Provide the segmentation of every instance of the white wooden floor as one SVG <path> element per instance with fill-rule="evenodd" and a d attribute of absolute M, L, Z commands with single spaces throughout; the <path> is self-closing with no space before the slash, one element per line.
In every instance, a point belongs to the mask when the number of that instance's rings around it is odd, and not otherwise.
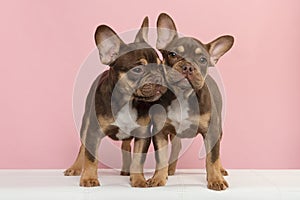
<path fill-rule="evenodd" d="M 175 176 L 170 177 L 166 186 L 157 188 L 132 188 L 129 183 L 129 177 L 125 177 L 119 176 L 117 171 L 109 170 L 100 170 L 99 172 L 101 187 L 89 188 L 79 187 L 79 177 L 63 177 L 63 170 L 0 170 L 0 199 L 5 200 L 16 199 L 21 200 L 26 199 L 31 200 L 35 199 L 44 200 L 56 200 L 60 199 L 67 200 L 97 200 L 118 199 L 141 200 L 158 200 L 162 199 L 169 200 L 191 200 L 198 199 L 207 200 L 211 199 L 216 200 L 222 199 L 235 200 L 264 200 L 268 199 L 275 200 L 300 200 L 300 170 L 228 170 L 229 175 L 226 179 L 230 186 L 227 190 L 220 192 L 210 190 L 206 188 L 206 180 L 204 170 L 178 170 Z M 150 177 L 151 173 L 147 173 L 145 177 Z"/>

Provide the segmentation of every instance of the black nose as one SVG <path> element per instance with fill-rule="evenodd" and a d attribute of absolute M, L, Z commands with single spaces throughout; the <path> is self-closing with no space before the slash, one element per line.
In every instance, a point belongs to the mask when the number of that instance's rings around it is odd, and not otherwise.
<path fill-rule="evenodd" d="M 191 74 L 194 72 L 194 67 L 190 65 L 184 65 L 182 68 L 182 72 L 186 74 L 188 73 Z"/>

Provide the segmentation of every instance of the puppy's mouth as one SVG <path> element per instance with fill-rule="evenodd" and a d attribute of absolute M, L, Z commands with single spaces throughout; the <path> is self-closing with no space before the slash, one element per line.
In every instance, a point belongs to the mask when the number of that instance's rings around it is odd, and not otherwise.
<path fill-rule="evenodd" d="M 204 82 L 201 76 L 200 72 L 197 71 L 195 66 L 189 63 L 187 63 L 180 61 L 182 62 L 179 62 L 173 66 L 173 69 L 176 69 L 181 75 L 180 79 L 177 81 L 176 79 L 176 82 L 177 86 L 183 88 L 181 89 L 186 89 L 191 87 L 197 90 L 202 88 Z M 183 68 L 185 67 L 186 69 Z"/>
<path fill-rule="evenodd" d="M 161 85 L 157 84 L 145 84 L 134 93 L 134 97 L 138 100 L 140 100 L 148 102 L 152 102 L 158 100 L 167 90 L 167 88 Z"/>

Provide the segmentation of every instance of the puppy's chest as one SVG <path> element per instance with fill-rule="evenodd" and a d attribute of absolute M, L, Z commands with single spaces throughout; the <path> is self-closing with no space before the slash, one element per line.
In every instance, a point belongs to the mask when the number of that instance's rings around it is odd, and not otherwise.
<path fill-rule="evenodd" d="M 173 100 L 169 107 L 168 105 L 167 111 L 167 115 L 170 122 L 175 128 L 177 133 L 180 133 L 190 128 L 192 127 L 190 126 L 197 124 L 197 120 L 195 120 L 195 116 L 194 115 L 191 111 L 191 108 L 188 102 L 186 101 L 179 101 L 176 99 L 177 100 Z"/>
<path fill-rule="evenodd" d="M 123 139 L 128 138 L 133 130 L 139 127 L 139 126 L 137 123 L 138 116 L 137 111 L 134 107 L 133 109 L 129 103 L 127 103 L 116 113 L 114 117 L 115 121 L 111 124 L 118 127 L 119 129 L 119 133 L 115 136 L 119 139 Z"/>

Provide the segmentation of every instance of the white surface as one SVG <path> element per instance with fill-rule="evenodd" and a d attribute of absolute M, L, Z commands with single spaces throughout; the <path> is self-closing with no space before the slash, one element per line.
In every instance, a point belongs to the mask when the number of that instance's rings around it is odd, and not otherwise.
<path fill-rule="evenodd" d="M 160 199 L 173 200 L 190 200 L 198 199 L 207 200 L 211 199 L 216 200 L 220 199 L 241 200 L 256 200 L 260 199 L 264 200 L 268 199 L 277 200 L 300 200 L 300 170 L 229 170 L 229 175 L 226 179 L 230 186 L 227 190 L 219 192 L 210 190 L 206 188 L 206 176 L 203 170 L 178 170 L 176 174 L 170 177 L 166 186 L 157 188 L 132 188 L 129 183 L 129 177 L 119 176 L 117 171 L 109 170 L 100 170 L 99 174 L 101 186 L 93 188 L 87 188 L 79 187 L 79 177 L 63 177 L 63 170 L 0 170 L 0 200 L 19 199 L 41 199 L 88 200 L 126 199 L 133 200 L 156 200 Z M 147 173 L 145 177 L 150 177 L 151 173 Z"/>

